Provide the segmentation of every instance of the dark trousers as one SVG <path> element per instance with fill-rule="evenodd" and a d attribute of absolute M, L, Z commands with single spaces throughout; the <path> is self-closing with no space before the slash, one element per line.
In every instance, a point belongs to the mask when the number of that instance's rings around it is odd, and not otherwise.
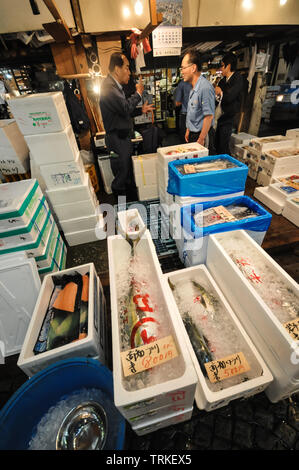
<path fill-rule="evenodd" d="M 128 187 L 133 186 L 134 184 L 134 180 L 132 164 L 132 160 L 131 158 L 133 149 L 131 140 L 130 136 L 123 138 L 119 137 L 116 132 L 106 134 L 106 144 L 109 152 L 114 151 L 119 157 L 111 157 L 110 162 L 111 167 L 114 177 L 115 177 L 111 185 L 112 193 L 119 194 L 125 194 Z"/>
<path fill-rule="evenodd" d="M 215 131 L 213 127 L 211 127 L 208 133 L 208 138 L 209 142 L 208 143 L 209 155 L 214 155 L 216 154 L 215 141 Z M 189 137 L 189 142 L 196 142 L 198 139 L 201 132 L 202 131 L 196 132 L 191 132 L 190 130 Z"/>
<path fill-rule="evenodd" d="M 186 129 L 186 113 L 181 113 L 179 117 L 179 134 L 181 141 L 181 143 L 186 143 L 185 139 Z"/>
<path fill-rule="evenodd" d="M 221 119 L 225 116 L 221 116 L 218 121 L 217 124 L 215 141 L 217 154 L 226 154 L 230 155 L 230 147 L 229 145 L 233 127 L 233 117 L 231 118 L 227 118 Z"/>

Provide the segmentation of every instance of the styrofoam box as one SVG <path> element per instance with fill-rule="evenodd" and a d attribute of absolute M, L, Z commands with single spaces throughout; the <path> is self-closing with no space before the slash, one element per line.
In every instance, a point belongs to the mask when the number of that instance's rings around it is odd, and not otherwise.
<path fill-rule="evenodd" d="M 282 215 L 294 224 L 299 227 L 299 208 L 298 197 L 296 198 L 297 202 L 294 201 L 295 198 L 292 197 L 287 200 L 283 210 Z"/>
<path fill-rule="evenodd" d="M 90 199 L 91 194 L 93 193 L 93 189 L 91 185 L 90 180 L 88 173 L 85 173 L 83 179 L 82 185 L 78 185 L 73 187 L 63 187 L 63 188 L 47 190 L 46 195 L 49 199 L 53 207 L 57 205 L 62 204 L 78 202 L 84 200 Z"/>
<path fill-rule="evenodd" d="M 298 364 L 291 360 L 293 349 L 294 340 L 274 314 L 231 259 L 220 242 L 230 236 L 230 242 L 234 242 L 237 247 L 238 240 L 245 243 L 248 248 L 255 251 L 276 274 L 276 278 L 282 278 L 292 291 L 299 295 L 299 288 L 297 283 L 257 244 L 242 230 L 231 233 L 222 233 L 210 236 L 207 257 L 207 267 L 249 335 L 261 354 L 266 360 L 274 379 L 272 383 L 265 392 L 272 388 L 284 395 L 286 387 L 285 380 L 281 384 L 279 369 L 283 369 L 289 379 L 288 385 L 293 384 L 295 389 L 299 389 L 299 371 Z"/>
<path fill-rule="evenodd" d="M 38 257 L 35 257 L 36 264 L 38 269 L 42 268 L 47 267 L 51 264 L 52 260 L 55 250 L 57 239 L 59 235 L 58 226 L 54 223 L 53 222 L 51 232 L 49 235 L 47 242 L 46 241 L 45 251 L 43 255 Z"/>
<path fill-rule="evenodd" d="M 297 190 L 281 182 L 277 183 L 274 183 L 269 185 L 269 193 L 270 193 L 278 197 L 281 201 L 285 203 L 288 198 L 290 198 L 299 197 L 299 190 Z M 286 189 L 282 188 L 287 188 L 287 191 Z"/>
<path fill-rule="evenodd" d="M 64 243 L 60 235 L 60 233 L 56 238 L 54 246 L 54 252 L 52 253 L 52 257 L 48 266 L 43 267 L 38 269 L 39 275 L 46 274 L 51 272 L 60 270 L 60 267 L 62 258 Z"/>
<path fill-rule="evenodd" d="M 258 172 L 257 178 L 257 182 L 259 185 L 266 186 L 270 185 L 274 180 L 274 178 L 271 174 L 270 176 L 264 172 L 263 168 L 262 170 Z"/>
<path fill-rule="evenodd" d="M 31 156 L 37 165 L 50 164 L 76 160 L 79 151 L 75 136 L 71 125 L 68 125 L 65 130 L 58 132 L 30 135 L 24 136 L 30 150 Z"/>
<path fill-rule="evenodd" d="M 41 93 L 16 97 L 8 101 L 8 104 L 13 115 L 23 135 L 40 134 L 63 131 L 70 124 L 70 120 L 69 116 L 62 92 L 50 92 L 48 93 Z"/>
<path fill-rule="evenodd" d="M 249 134 L 241 132 L 242 133 L 234 134 L 234 132 L 231 136 L 231 141 L 232 145 L 248 145 L 251 140 L 256 138 L 256 136 Z"/>
<path fill-rule="evenodd" d="M 233 147 L 235 159 L 236 158 L 243 162 L 246 162 L 247 158 L 248 146 L 243 144 L 238 144 Z"/>
<path fill-rule="evenodd" d="M 67 250 L 65 245 L 63 242 L 58 245 L 58 247 L 60 254 L 60 260 L 59 264 L 57 261 L 58 257 L 56 254 L 56 260 L 51 265 L 50 269 L 39 269 L 38 272 L 41 280 L 43 280 L 46 275 L 54 273 L 58 271 L 61 271 L 65 269 L 66 265 Z"/>
<path fill-rule="evenodd" d="M 17 364 L 29 377 L 53 363 L 57 361 L 71 357 L 91 357 L 98 358 L 103 364 L 104 354 L 100 346 L 99 336 L 100 316 L 104 313 L 100 311 L 98 302 L 99 294 L 97 291 L 98 283 L 97 275 L 93 263 L 89 263 L 55 273 L 54 276 L 60 276 L 77 273 L 83 275 L 89 273 L 88 323 L 88 333 L 86 338 L 65 345 L 34 356 L 33 349 L 38 338 L 41 327 L 47 310 L 54 286 L 53 279 L 53 275 L 49 274 L 44 277 L 41 288 L 35 307 L 26 335 Z M 100 283 L 98 284 L 102 288 Z"/>
<path fill-rule="evenodd" d="M 134 416 L 128 417 L 128 421 L 133 428 L 137 426 L 140 427 L 140 426 L 144 427 L 150 426 L 153 420 L 163 420 L 170 417 L 177 413 L 185 412 L 190 410 L 190 407 L 171 404 L 173 405 L 168 405 L 163 407 L 157 408 L 145 413 L 141 414 L 137 411 Z"/>
<path fill-rule="evenodd" d="M 249 162 L 254 162 L 259 163 L 261 159 L 262 153 L 261 151 L 257 150 L 254 148 L 248 147 L 247 150 L 247 162 L 249 165 Z"/>
<path fill-rule="evenodd" d="M 151 277 L 155 280 L 155 288 L 158 293 L 157 296 L 165 309 L 165 314 L 169 319 L 169 333 L 173 336 L 179 355 L 177 359 L 177 377 L 159 384 L 152 385 L 133 391 L 126 391 L 120 355 L 119 315 L 117 301 L 117 274 L 120 268 L 129 262 L 131 254 L 131 245 L 120 235 L 108 237 L 108 250 L 111 304 L 112 336 L 113 369 L 114 385 L 114 403 L 126 419 L 136 415 L 138 409 L 139 415 L 157 408 L 173 404 L 187 406 L 193 405 L 197 377 L 189 353 L 178 329 L 177 319 L 169 307 L 168 301 L 162 281 L 162 272 L 149 231 L 146 230 L 135 248 L 135 252 L 146 265 L 151 273 Z"/>
<path fill-rule="evenodd" d="M 29 179 L 3 184 L 0 187 L 0 231 L 1 231 L 13 228 L 19 228 L 27 226 L 29 224 L 33 214 L 36 210 L 43 196 L 42 192 L 36 179 Z"/>
<path fill-rule="evenodd" d="M 26 242 L 20 243 L 16 245 L 8 247 L 4 247 L 0 248 L 0 255 L 5 254 L 9 252 L 14 252 L 25 251 L 29 257 L 34 257 L 43 255 L 48 237 L 49 233 L 52 228 L 52 224 L 54 223 L 53 218 L 50 212 L 48 212 L 45 222 L 40 232 L 36 234 L 36 238 L 30 243 Z"/>
<path fill-rule="evenodd" d="M 251 146 L 257 150 L 263 152 L 274 149 L 279 148 L 286 148 L 295 145 L 295 141 L 284 136 L 280 135 L 275 135 L 277 136 L 272 136 L 266 137 L 256 138 L 250 141 L 249 145 Z M 272 140 L 267 142 L 266 140 L 270 140 L 268 139 Z"/>
<path fill-rule="evenodd" d="M 76 160 L 58 163 L 44 165 L 40 165 L 40 171 L 43 178 L 46 184 L 48 189 L 55 189 L 65 187 L 70 187 L 83 184 L 84 174 L 84 169 L 83 164 L 81 160 L 80 153 L 78 153 Z"/>
<path fill-rule="evenodd" d="M 30 222 L 27 227 L 23 227 L 15 229 L 5 230 L 0 232 L 0 243 L 1 249 L 7 249 L 15 247 L 25 243 L 32 243 L 40 233 L 48 215 L 49 211 L 49 207 L 44 198 L 43 198 L 35 212 Z"/>
<path fill-rule="evenodd" d="M 96 214 L 89 216 L 83 216 L 83 217 L 66 220 L 60 220 L 59 222 L 62 229 L 64 233 L 70 233 L 79 231 L 90 230 L 95 228 L 98 221 L 98 216 L 99 215 Z"/>
<path fill-rule="evenodd" d="M 91 229 L 72 232 L 66 233 L 64 233 L 66 240 L 69 246 L 74 246 L 86 243 L 94 242 L 99 241 L 96 230 L 96 225 L 95 223 L 95 227 Z"/>
<path fill-rule="evenodd" d="M 283 201 L 269 190 L 270 186 L 265 186 L 267 187 L 259 187 L 255 189 L 254 193 L 254 197 L 264 204 L 265 205 L 271 210 L 275 213 L 279 215 L 282 213 L 283 208 L 285 204 L 285 201 Z"/>
<path fill-rule="evenodd" d="M 189 143 L 172 146 L 166 147 L 161 147 L 157 149 L 158 159 L 158 163 L 164 167 L 167 167 L 169 162 L 180 159 L 187 159 L 208 156 L 210 151 L 196 142 L 194 143 Z M 171 155 L 167 155 L 168 152 L 174 152 L 175 150 L 180 152 Z"/>
<path fill-rule="evenodd" d="M 33 178 L 37 180 L 40 187 L 44 194 L 47 188 L 45 182 L 40 172 L 40 168 L 39 167 L 31 157 L 29 161 L 30 163 L 30 168 L 31 178 Z"/>
<path fill-rule="evenodd" d="M 182 422 L 188 421 L 192 417 L 193 407 L 191 407 L 185 410 L 173 413 L 167 417 L 163 419 L 157 418 L 150 421 L 145 425 L 131 427 L 138 436 L 142 436 L 153 432 L 166 427 L 178 424 Z"/>
<path fill-rule="evenodd" d="M 242 192 L 233 193 L 211 197 L 212 196 L 202 197 L 186 197 L 174 195 L 174 202 L 180 206 L 182 207 L 188 205 L 194 204 L 199 202 L 203 202 L 215 200 L 225 199 L 233 197 L 243 196 L 244 195 L 244 191 L 240 191 Z"/>
<path fill-rule="evenodd" d="M 39 292 L 41 283 L 39 278 L 35 260 L 27 258 L 24 253 L 9 257 L 1 256 L 0 271 L 0 299 L 1 303 L 0 316 L 0 339 L 5 345 L 4 356 L 15 354 L 20 352 Z"/>
<path fill-rule="evenodd" d="M 59 220 L 67 220 L 76 218 L 80 218 L 84 216 L 90 216 L 95 214 L 97 209 L 97 205 L 95 203 L 93 198 L 91 198 L 84 200 L 70 203 L 62 204 L 55 205 L 53 208 Z"/>
<path fill-rule="evenodd" d="M 137 188 L 138 194 L 138 198 L 140 201 L 145 200 L 156 199 L 159 197 L 159 193 L 157 184 L 153 184 L 155 185 L 142 186 L 138 186 Z"/>
<path fill-rule="evenodd" d="M 287 137 L 291 139 L 299 139 L 299 128 L 295 129 L 291 129 L 287 130 L 286 134 L 286 138 Z"/>
<path fill-rule="evenodd" d="M 138 210 L 139 209 L 131 209 L 129 210 L 125 210 L 117 212 L 118 222 L 118 232 L 125 238 L 129 238 L 136 241 L 137 238 L 142 236 L 146 229 L 146 226 Z M 138 230 L 129 230 L 129 225 L 132 220 L 134 220 Z"/>
<path fill-rule="evenodd" d="M 152 154 L 148 154 L 136 156 L 132 156 L 132 160 L 136 186 L 146 186 L 150 185 L 157 184 L 157 152 Z"/>
<path fill-rule="evenodd" d="M 98 164 L 104 186 L 105 191 L 108 195 L 112 193 L 111 185 L 114 179 L 114 176 L 111 168 L 110 161 L 111 158 L 110 155 L 106 155 L 108 156 L 98 156 Z"/>
<path fill-rule="evenodd" d="M 299 154 L 294 156 L 284 157 L 279 158 L 271 157 L 276 159 L 275 161 L 263 160 L 260 161 L 260 165 L 265 173 L 272 177 L 279 176 L 292 173 L 297 171 L 299 167 Z M 267 153 L 264 154 L 267 156 Z"/>
<path fill-rule="evenodd" d="M 200 265 L 169 273 L 164 275 L 165 283 L 165 287 L 168 291 L 168 295 L 171 299 L 173 309 L 176 313 L 181 326 L 180 331 L 184 336 L 198 376 L 198 382 L 195 397 L 196 403 L 199 409 L 204 409 L 208 411 L 225 406 L 232 400 L 242 397 L 251 396 L 264 390 L 273 378 L 267 366 L 251 341 L 219 288 L 205 266 Z M 168 283 L 168 279 L 175 284 L 178 281 L 195 279 L 200 284 L 208 285 L 209 290 L 219 302 L 222 308 L 226 313 L 227 321 L 233 324 L 241 342 L 243 347 L 250 351 L 255 361 L 255 367 L 259 369 L 256 374 L 257 376 L 239 384 L 228 387 L 218 391 L 213 391 L 208 384 L 210 379 L 205 379 L 199 364 L 181 316 L 185 312 L 180 312 Z M 254 361 L 248 359 L 252 369 Z"/>
<path fill-rule="evenodd" d="M 0 121 L 0 168 L 2 173 L 6 175 L 13 174 L 22 174 L 27 172 L 29 168 L 29 150 L 24 138 L 19 129 L 18 125 L 14 119 L 5 119 Z"/>

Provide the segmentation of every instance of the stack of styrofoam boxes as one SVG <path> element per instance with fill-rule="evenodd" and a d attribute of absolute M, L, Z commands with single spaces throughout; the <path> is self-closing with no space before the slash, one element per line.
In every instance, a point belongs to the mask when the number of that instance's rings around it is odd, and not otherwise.
<path fill-rule="evenodd" d="M 194 398 L 197 381 L 197 376 L 191 358 L 181 334 L 177 319 L 168 303 L 167 295 L 162 283 L 162 273 L 153 242 L 147 229 L 134 249 L 142 263 L 150 273 L 161 309 L 167 318 L 168 331 L 173 338 L 179 355 L 168 362 L 173 362 L 173 372 L 169 378 L 163 374 L 159 383 L 152 384 L 149 376 L 149 384 L 138 386 L 133 390 L 128 390 L 127 380 L 124 375 L 121 362 L 120 349 L 121 328 L 118 301 L 120 293 L 117 281 L 119 272 L 128 264 L 131 257 L 131 245 L 120 235 L 108 237 L 108 249 L 111 303 L 112 325 L 113 372 L 114 382 L 114 399 L 116 407 L 131 425 L 134 431 L 140 436 L 168 426 L 190 419 L 192 414 Z"/>
<path fill-rule="evenodd" d="M 176 239 L 179 257 L 186 267 L 202 264 L 206 262 L 208 243 L 209 238 L 211 234 L 226 231 L 233 231 L 243 229 L 258 243 L 261 245 L 271 222 L 272 215 L 256 202 L 247 196 L 241 196 L 233 198 L 207 202 L 184 207 L 181 216 L 182 221 L 181 236 Z M 222 206 L 225 208 L 231 204 L 242 207 L 246 207 L 256 212 L 257 216 L 229 222 L 203 227 L 197 226 L 194 219 L 195 213 L 199 216 L 206 210 L 218 206 Z"/>
<path fill-rule="evenodd" d="M 29 150 L 26 142 L 15 120 L 13 119 L 8 119 L 6 120 L 0 120 L 0 170 L 3 175 L 25 174 L 30 170 L 29 159 Z"/>
<path fill-rule="evenodd" d="M 34 310 L 36 301 L 39 293 L 41 283 L 34 258 L 29 258 L 25 252 L 19 252 L 0 256 L 0 300 L 1 304 L 0 313 L 0 341 L 3 343 L 4 349 L 2 356 L 6 357 L 20 352 L 31 317 Z M 0 220 L 0 226 L 3 221 L 4 220 Z"/>
<path fill-rule="evenodd" d="M 242 132 L 238 134 L 232 134 L 230 140 L 230 147 L 231 155 L 239 160 L 243 162 L 245 162 L 246 158 L 246 152 L 242 152 L 244 148 L 249 145 L 250 141 L 257 137 L 250 134 L 244 133 Z"/>
<path fill-rule="evenodd" d="M 159 198 L 158 182 L 157 171 L 157 152 L 152 154 L 148 154 L 136 156 L 132 156 L 133 169 L 135 178 L 135 182 L 137 187 L 139 200 L 146 200 L 155 199 Z"/>
<path fill-rule="evenodd" d="M 164 275 L 165 288 L 168 293 L 167 297 L 172 306 L 173 313 L 177 315 L 180 326 L 180 331 L 184 338 L 193 361 L 198 378 L 195 400 L 198 408 L 209 411 L 226 406 L 233 400 L 248 397 L 262 392 L 272 382 L 273 378 L 267 366 L 230 306 L 205 265 L 200 265 L 173 272 Z M 211 338 L 205 333 L 206 340 L 211 344 L 217 344 L 216 350 L 213 351 L 214 360 L 220 362 L 224 357 L 218 354 L 222 343 L 227 344 L 229 339 L 225 337 L 223 331 L 232 334 L 234 341 L 230 346 L 230 351 L 225 345 L 225 358 L 230 354 L 240 353 L 240 349 L 236 349 L 237 342 L 249 364 L 251 377 L 246 377 L 246 373 L 242 374 L 244 379 L 234 384 L 230 379 L 230 385 L 226 387 L 226 379 L 222 382 L 223 386 L 219 388 L 219 383 L 212 383 L 203 373 L 182 318 L 186 311 L 180 309 L 169 286 L 169 280 L 175 287 L 177 283 L 184 287 L 184 294 L 191 305 L 196 294 L 187 288 L 194 280 L 207 291 L 217 306 L 217 314 L 220 310 L 224 324 L 222 330 L 219 318 L 215 313 L 215 321 L 217 328 L 212 329 L 211 316 L 209 320 Z M 195 318 L 193 309 L 192 318 L 195 326 L 200 319 Z M 198 314 L 199 318 L 201 311 L 199 307 Z"/>
<path fill-rule="evenodd" d="M 92 357 L 99 360 L 102 364 L 106 364 L 106 353 L 107 349 L 106 338 L 106 305 L 102 287 L 100 280 L 95 270 L 93 263 L 88 263 L 53 274 L 48 274 L 44 279 L 36 303 L 20 354 L 17 365 L 30 377 L 51 364 L 63 359 L 74 357 Z M 84 338 L 42 353 L 35 355 L 33 351 L 43 323 L 55 285 L 54 278 L 61 277 L 65 275 L 72 275 L 78 273 L 82 275 L 89 274 L 88 315 L 88 323 L 87 336 Z"/>
<path fill-rule="evenodd" d="M 272 108 L 276 101 L 276 97 L 278 94 L 280 90 L 280 86 L 276 85 L 277 86 L 267 86 L 265 98 L 262 105 L 262 113 L 261 117 L 265 119 L 265 121 L 269 121 L 270 119 L 271 112 Z"/>
<path fill-rule="evenodd" d="M 38 180 L 30 179 L 1 185 L 0 190 L 0 198 L 1 202 L 0 215 L 0 255 L 25 251 L 29 257 L 34 257 L 40 277 L 49 272 L 60 270 L 64 268 L 66 259 L 66 251 L 64 243 L 60 236 L 57 226 L 52 216 L 51 212 L 38 184 Z"/>
<path fill-rule="evenodd" d="M 266 298 L 267 289 L 263 298 L 254 287 L 254 276 L 252 282 L 245 277 L 231 258 L 228 251 L 234 250 L 254 264 L 251 259 L 259 260 L 260 271 L 256 269 L 255 276 L 260 279 L 261 283 L 271 284 L 270 277 L 275 279 L 280 285 L 281 292 L 280 297 L 282 310 L 288 308 L 284 303 L 282 297 L 282 291 L 292 293 L 298 300 L 299 292 L 298 284 L 256 243 L 242 230 L 232 233 L 221 233 L 210 236 L 207 257 L 207 267 L 213 277 L 253 342 L 259 351 L 270 370 L 273 376 L 273 382 L 266 388 L 265 392 L 271 402 L 276 402 L 289 396 L 299 391 L 299 374 L 298 361 L 296 355 L 298 348 L 298 343 L 291 335 L 288 330 L 271 309 L 269 302 Z M 289 307 L 291 312 L 293 307 Z"/>
<path fill-rule="evenodd" d="M 89 180 L 86 176 L 66 106 L 62 92 L 55 92 L 23 96 L 10 100 L 10 108 L 24 136 L 30 150 L 31 157 L 37 170 L 40 174 L 46 189 L 46 195 L 61 227 L 71 224 L 76 229 L 72 232 L 63 230 L 66 240 L 70 246 L 97 240 L 95 232 L 97 222 L 101 223 L 96 195 L 89 184 Z M 85 199 L 72 199 L 71 195 L 80 193 L 77 188 L 81 189 Z M 63 198 L 66 193 L 65 189 L 72 201 L 66 203 Z"/>
<path fill-rule="evenodd" d="M 299 227 L 299 195 L 297 191 L 297 196 L 292 196 L 288 198 L 283 209 L 282 214 L 282 215 L 298 227 Z"/>
<path fill-rule="evenodd" d="M 254 197 L 267 206 L 270 210 L 279 215 L 283 213 L 284 207 L 289 199 L 299 198 L 299 191 L 290 186 L 285 183 L 280 182 L 278 183 L 273 183 L 268 186 L 264 187 L 256 187 L 254 193 Z"/>
<path fill-rule="evenodd" d="M 266 186 L 271 182 L 272 177 L 269 177 L 263 167 L 263 162 L 265 155 L 265 151 L 283 148 L 287 148 L 294 145 L 294 141 L 285 137 L 281 135 L 275 135 L 277 136 L 272 136 L 252 139 L 249 145 L 250 149 L 247 150 L 247 162 L 249 169 L 248 175 L 253 179 L 258 181 L 256 182 L 261 185 Z"/>
<path fill-rule="evenodd" d="M 299 128 L 293 128 L 295 129 L 291 129 L 287 130 L 286 135 L 286 137 L 290 139 L 299 140 Z"/>
<path fill-rule="evenodd" d="M 282 145 L 274 149 L 270 150 L 264 152 L 261 158 L 260 164 L 261 170 L 258 181 L 270 184 L 274 178 L 282 176 L 289 175 L 298 171 L 299 167 L 299 144 L 297 147 L 295 141 L 291 141 L 291 145 L 286 146 Z M 278 156 L 280 153 L 282 156 Z"/>

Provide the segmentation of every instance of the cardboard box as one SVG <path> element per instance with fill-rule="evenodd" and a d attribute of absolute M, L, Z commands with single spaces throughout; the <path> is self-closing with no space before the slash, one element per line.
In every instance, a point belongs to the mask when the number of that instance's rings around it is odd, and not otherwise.
<path fill-rule="evenodd" d="M 105 364 L 105 353 L 101 346 L 100 337 L 100 325 L 102 325 L 101 316 L 105 314 L 101 300 L 103 293 L 101 284 L 97 276 L 93 263 L 83 265 L 61 271 L 59 273 L 49 274 L 44 277 L 38 298 L 35 307 L 26 335 L 18 361 L 18 366 L 30 377 L 47 366 L 60 360 L 72 357 L 95 357 Z M 48 308 L 49 301 L 54 287 L 53 276 L 62 276 L 65 274 L 72 274 L 76 272 L 83 274 L 89 273 L 88 321 L 88 333 L 86 338 L 76 341 L 36 355 L 33 354 L 33 349 L 38 338 L 43 321 Z"/>
<path fill-rule="evenodd" d="M 40 134 L 44 134 L 63 131 L 66 127 L 70 125 L 70 120 L 68 112 L 62 92 L 48 92 L 29 95 L 23 95 L 9 100 L 8 104 L 13 115 L 23 135 Z"/>
<path fill-rule="evenodd" d="M 29 147 L 31 156 L 37 165 L 44 165 L 76 160 L 79 151 L 75 136 L 71 125 L 68 125 L 65 129 L 59 132 L 55 132 L 39 134 L 27 135 L 26 134 L 25 139 Z"/>
<path fill-rule="evenodd" d="M 0 170 L 4 175 L 17 174 L 25 174 L 29 169 L 29 150 L 24 138 L 19 129 L 18 125 L 14 119 L 9 119 L 5 120 L 0 120 Z"/>

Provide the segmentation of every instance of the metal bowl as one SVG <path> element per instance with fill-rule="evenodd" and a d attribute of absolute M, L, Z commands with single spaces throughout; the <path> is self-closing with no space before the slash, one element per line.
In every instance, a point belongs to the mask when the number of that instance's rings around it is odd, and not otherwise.
<path fill-rule="evenodd" d="M 65 417 L 58 432 L 56 440 L 56 450 L 102 450 L 105 444 L 108 430 L 108 425 L 106 413 L 100 404 L 94 401 L 89 401 L 80 404 L 71 410 Z"/>

